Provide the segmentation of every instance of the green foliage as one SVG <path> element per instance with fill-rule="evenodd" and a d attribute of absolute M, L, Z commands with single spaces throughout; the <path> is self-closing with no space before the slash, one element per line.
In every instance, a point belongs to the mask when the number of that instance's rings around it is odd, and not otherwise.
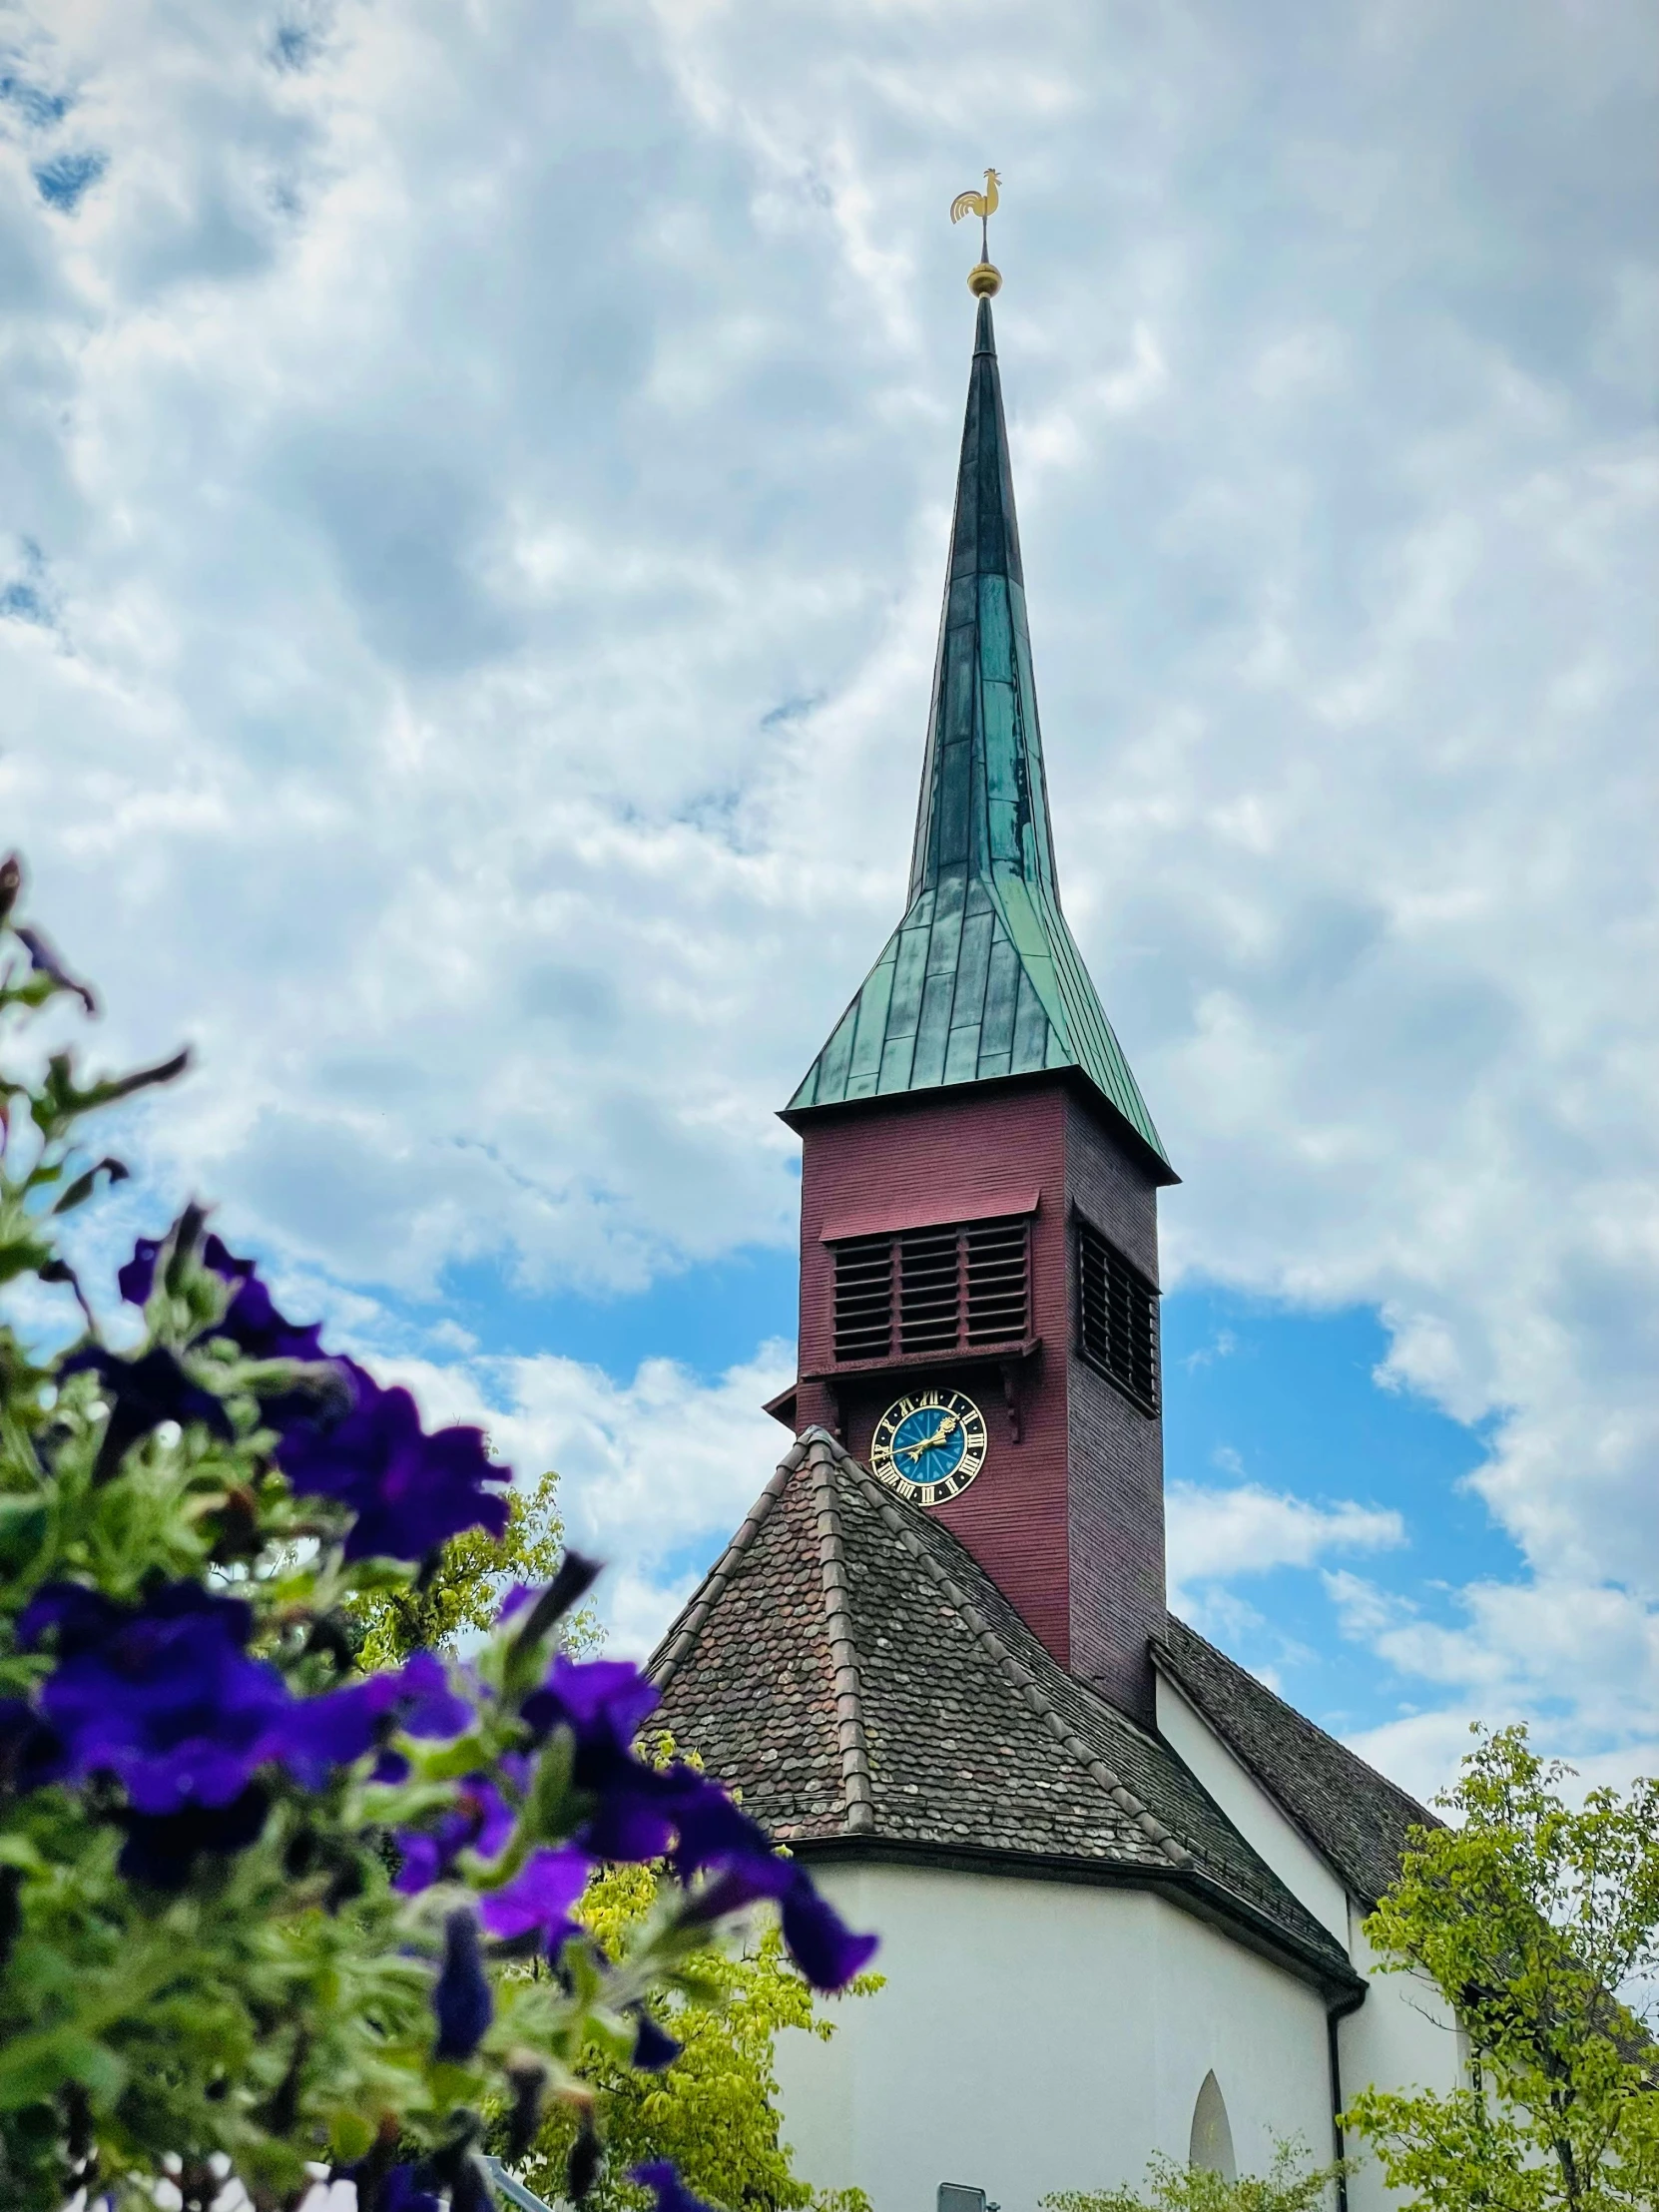
<path fill-rule="evenodd" d="M 586 1935 L 559 1936 L 557 1972 L 515 1964 L 547 1940 L 588 1870 L 584 1825 L 646 1780 L 628 1748 L 642 1687 L 627 1669 L 573 1675 L 548 1595 L 482 1640 L 465 1667 L 418 1661 L 394 1678 L 356 1665 L 482 1629 L 503 1576 L 542 1577 L 560 1545 L 551 1477 L 525 1498 L 500 1544 L 461 1536 L 427 1580 L 399 1548 L 416 1528 L 495 1520 L 500 1502 L 473 1431 L 425 1436 L 406 1400 L 319 1358 L 314 1335 L 277 1315 L 250 1266 L 217 1247 L 196 1207 L 129 1265 L 129 1345 L 109 1346 L 60 1246 L 60 1221 L 126 1171 L 82 1149 L 83 1118 L 176 1075 L 185 1063 L 92 1079 L 26 1033 L 36 1016 L 94 1003 L 38 935 L 9 919 L 22 881 L 16 861 L 0 862 L 0 1280 L 31 1321 L 67 1288 L 86 1326 L 77 1347 L 47 1356 L 12 1321 L 0 1321 L 0 2208 L 55 2212 L 81 2190 L 126 2212 L 150 2206 L 165 2163 L 189 2203 L 209 2202 L 228 2163 L 260 2212 L 291 2212 L 311 2186 L 307 2167 L 362 2161 L 365 2197 L 486 2202 L 480 2115 L 512 2106 L 531 2130 L 543 2106 L 591 2112 L 595 2063 L 611 2096 L 626 2079 L 642 2004 L 700 2002 L 729 1969 L 701 1891 L 657 1880 L 604 1951 Z M 277 1454 L 292 1446 L 323 1461 L 321 1478 L 291 1487 Z M 713 1787 L 679 1767 L 666 1782 L 682 1808 Z M 590 1785 L 574 1782 L 582 1746 L 598 1747 Z M 493 1914 L 510 1931 L 484 1955 Z"/>
<path fill-rule="evenodd" d="M 840 2191 L 821 2200 L 793 2174 L 789 2146 L 780 2140 L 774 2055 L 776 2035 L 789 2028 L 829 2039 L 834 2026 L 818 2011 L 813 1990 L 789 1961 L 776 1928 L 768 1928 L 747 1947 L 726 1946 L 705 1952 L 681 1994 L 653 1999 L 654 2015 L 683 2046 L 679 2057 L 661 2074 L 641 2074 L 597 2043 L 584 2052 L 583 2075 L 593 2087 L 610 2158 L 591 2201 L 591 2212 L 622 2212 L 647 2203 L 646 2193 L 621 2178 L 635 2164 L 668 2158 L 691 2190 L 737 2212 L 869 2211 L 861 2191 Z M 509 1528 L 498 1542 L 474 1530 L 450 1540 L 425 1585 L 367 1594 L 358 1604 L 361 1665 L 396 1666 L 417 1649 L 453 1645 L 459 1636 L 489 1624 L 506 1585 L 550 1581 L 564 1553 L 557 1474 L 549 1470 L 528 1493 L 515 1492 Z M 659 1868 L 609 1867 L 595 1876 L 578 1910 L 607 1956 L 620 1958 L 659 1907 L 666 1884 Z M 529 2157 L 514 2168 L 530 2187 L 550 2199 L 558 2197 L 582 2116 L 578 2107 L 555 2107 Z M 560 1624 L 568 1640 L 593 1650 L 602 1637 L 591 1613 Z M 864 1974 L 845 1993 L 864 1996 L 880 1986 L 880 1975 Z M 675 1746 L 664 1736 L 655 1749 L 660 1764 L 673 1756 Z"/>
<path fill-rule="evenodd" d="M 1347 2118 L 1371 2140 L 1389 2183 L 1437 2212 L 1616 2212 L 1659 2204 L 1659 2061 L 1637 1998 L 1659 1969 L 1659 1783 L 1640 1780 L 1627 1796 L 1597 1789 L 1575 1810 L 1561 1792 L 1572 1770 L 1534 1754 L 1521 1727 L 1478 1736 L 1457 1785 L 1439 1800 L 1454 1825 L 1415 1833 L 1399 1878 L 1365 1929 L 1389 1969 L 1425 1972 L 1455 2008 L 1473 2064 L 1472 2086 L 1451 2094 L 1365 2091 Z"/>
<path fill-rule="evenodd" d="M 1316 2212 L 1327 2200 L 1341 2167 L 1312 2167 L 1306 2143 L 1294 2139 L 1278 2141 L 1273 2166 L 1267 2176 L 1246 2176 L 1230 2181 L 1210 2170 L 1156 2157 L 1150 2163 L 1141 2189 L 1126 2186 L 1100 2192 L 1064 2191 L 1040 2199 L 1044 2212 Z"/>
<path fill-rule="evenodd" d="M 421 1578 L 354 1594 L 345 1609 L 358 1639 L 357 1663 L 365 1672 L 396 1666 L 418 1650 L 454 1654 L 462 1638 L 489 1630 L 506 1590 L 515 1582 L 534 1587 L 551 1582 L 564 1555 L 564 1525 L 558 1509 L 558 1475 L 548 1469 L 530 1489 L 514 1488 L 509 1501 L 509 1522 L 504 1535 L 496 1539 L 480 1528 L 466 1531 L 446 1542 L 432 1571 Z M 602 1641 L 596 1614 L 585 1608 L 559 1624 L 559 1647 L 576 1656 L 597 1649 Z"/>
<path fill-rule="evenodd" d="M 611 2158 L 592 2203 L 592 2212 L 619 2212 L 645 2203 L 644 2193 L 618 2177 L 638 2162 L 669 2158 L 692 2191 L 738 2212 L 798 2212 L 820 2201 L 793 2173 L 788 2145 L 780 2142 L 774 2052 L 776 2034 L 790 2028 L 829 2040 L 834 2024 L 817 2014 L 814 1993 L 788 1959 L 776 1929 L 768 1928 L 746 1948 L 727 1946 L 705 1952 L 678 1993 L 652 2000 L 654 2015 L 683 2046 L 680 2056 L 660 2074 L 638 2074 L 597 2048 L 588 2052 L 584 2072 L 595 2087 Z M 613 1867 L 596 1877 L 579 1911 L 608 1955 L 623 1955 L 657 1906 L 661 1872 L 643 1867 Z M 576 2125 L 574 2113 L 555 2111 L 521 2172 L 529 2186 L 549 2198 L 557 2194 Z M 861 2191 L 849 2189 L 820 2203 L 820 2212 L 870 2212 Z M 880 1976 L 864 1973 L 851 1982 L 847 1995 L 865 1995 L 880 1986 Z"/>

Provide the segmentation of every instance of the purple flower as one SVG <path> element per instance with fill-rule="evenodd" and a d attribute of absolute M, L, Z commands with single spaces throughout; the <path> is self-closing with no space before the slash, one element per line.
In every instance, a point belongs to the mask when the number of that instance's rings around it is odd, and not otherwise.
<path fill-rule="evenodd" d="M 553 1957 L 575 1926 L 569 1915 L 585 1889 L 593 1864 L 585 1854 L 568 1847 L 560 1849 L 541 1848 L 532 1853 L 520 1873 L 507 1885 L 480 1898 L 480 1910 L 485 1930 L 498 1940 L 510 1941 L 535 1932 L 542 1947 Z"/>
<path fill-rule="evenodd" d="M 632 1662 L 620 1661 L 575 1661 L 560 1653 L 541 1687 L 525 1700 L 521 1715 L 539 1740 L 562 1724 L 575 1734 L 578 1750 L 628 1750 L 638 1730 L 660 1700 L 657 1689 Z"/>
<path fill-rule="evenodd" d="M 132 1258 L 117 1271 L 117 1283 L 122 1300 L 141 1308 L 149 1301 L 153 1288 L 156 1264 L 165 1239 L 139 1238 Z"/>
<path fill-rule="evenodd" d="M 713 2212 L 713 2208 L 689 2191 L 681 2181 L 673 2164 L 667 2161 L 652 2161 L 637 2165 L 629 2171 L 629 2179 L 650 2190 L 654 2199 L 653 2212 Z"/>
<path fill-rule="evenodd" d="M 318 1408 L 287 1423 L 275 1457 L 296 1493 L 324 1495 L 350 1507 L 357 1516 L 343 1547 L 347 1560 L 371 1556 L 419 1559 L 458 1532 L 478 1525 L 498 1537 L 507 1525 L 508 1507 L 505 1491 L 484 1486 L 504 1478 L 486 1459 L 482 1430 L 456 1425 L 429 1435 L 422 1430 L 413 1397 L 402 1387 L 383 1389 L 354 1362 L 335 1364 L 351 1383 L 353 1403 L 341 1414 Z"/>
<path fill-rule="evenodd" d="M 766 1834 L 711 1779 L 682 1764 L 656 1770 L 633 1755 L 633 1737 L 656 1704 L 656 1690 L 634 1667 L 621 1662 L 575 1662 L 560 1655 L 542 1687 L 525 1700 L 521 1715 L 539 1738 L 565 1726 L 575 1739 L 572 1783 L 592 1804 L 575 1842 L 596 1860 L 645 1861 L 668 1855 L 682 1881 L 707 1870 L 718 1878 L 693 1909 L 694 1917 L 712 1921 L 765 1898 L 779 1904 L 786 1943 L 806 1977 L 821 1989 L 841 1988 L 877 1948 L 875 1937 L 854 1936 L 816 1890 L 803 1866 L 778 1856 Z"/>
<path fill-rule="evenodd" d="M 113 1402 L 93 1472 L 94 1483 L 101 1483 L 116 1472 L 126 1452 L 165 1421 L 202 1422 L 228 1441 L 235 1433 L 228 1411 L 220 1397 L 192 1381 L 173 1352 L 159 1346 L 128 1362 L 100 1347 L 89 1347 L 63 1361 L 59 1374 L 94 1373 Z"/>
<path fill-rule="evenodd" d="M 665 2030 L 650 2012 L 641 2005 L 638 2014 L 638 2024 L 632 2064 L 638 2070 L 652 2072 L 664 2071 L 681 2052 L 683 2045 Z"/>
<path fill-rule="evenodd" d="M 127 1811 L 120 1817 L 128 1835 L 118 1862 L 121 1873 L 130 1880 L 165 1891 L 181 1891 L 189 1881 L 197 1858 L 202 1854 L 231 1855 L 256 1842 L 263 1831 L 270 1804 L 269 1792 L 255 1783 L 222 1807 L 191 1805 L 179 1811 L 160 1815 L 145 1815 Z"/>
<path fill-rule="evenodd" d="M 364 2199 L 365 2212 L 440 2212 L 440 2200 L 430 2182 L 429 2168 L 403 2163 L 391 2168 L 380 2181 L 377 2188 L 370 2186 Z M 366 2186 L 359 2182 L 360 2191 Z"/>
<path fill-rule="evenodd" d="M 10 1794 L 23 1795 L 61 1778 L 66 1769 L 62 1743 L 26 1701 L 19 1699 L 0 1700 L 0 1799 Z"/>
<path fill-rule="evenodd" d="M 439 1973 L 432 1989 L 431 2004 L 438 2023 L 433 2055 L 440 2060 L 463 2061 L 474 2054 L 493 2017 L 493 2000 L 483 1962 L 477 1923 L 470 1909 L 463 1906 L 447 1914 L 444 1925 L 444 1948 Z"/>
<path fill-rule="evenodd" d="M 59 1662 L 38 1693 L 41 1715 L 61 1746 L 62 1774 L 73 1781 L 108 1773 L 122 1782 L 134 1815 L 164 1817 L 228 1807 L 247 1791 L 257 1770 L 272 1761 L 283 1764 L 303 1789 L 321 1788 L 335 1767 L 356 1760 L 372 1746 L 401 1690 L 398 1677 L 383 1677 L 308 1699 L 295 1699 L 275 1668 L 246 1654 L 254 1614 L 245 1602 L 211 1594 L 193 1581 L 181 1581 L 156 1590 L 139 1606 L 129 1607 L 79 1585 L 58 1582 L 40 1590 L 17 1622 L 18 1642 L 28 1650 L 53 1637 Z"/>
<path fill-rule="evenodd" d="M 480 1773 L 465 1779 L 457 1803 L 432 1830 L 399 1831 L 394 1840 L 402 1862 L 393 1884 L 402 1894 L 415 1895 L 449 1875 L 462 1850 L 470 1849 L 489 1860 L 503 1848 L 514 1827 L 515 1814 L 489 1777 Z"/>
<path fill-rule="evenodd" d="M 397 1678 L 400 1700 L 398 1724 L 408 1735 L 424 1738 L 452 1738 L 465 1732 L 475 1718 L 471 1706 L 451 1689 L 443 1662 L 432 1652 L 417 1652 L 410 1657 Z"/>
<path fill-rule="evenodd" d="M 816 1889 L 803 1866 L 770 1852 L 731 1859 L 692 1906 L 689 1918 L 710 1923 L 765 1899 L 779 1904 L 784 1938 L 797 1965 L 814 1987 L 827 1990 L 842 1988 L 865 1965 L 878 1946 L 878 1937 L 854 1935 Z"/>
<path fill-rule="evenodd" d="M 74 1780 L 106 1772 L 123 1781 L 133 1808 L 144 1813 L 171 1813 L 188 1804 L 224 1806 L 245 1788 L 255 1769 L 283 1749 L 290 1695 L 276 1670 L 245 1655 L 253 1617 L 246 1603 L 210 1595 L 194 1582 L 179 1582 L 159 1590 L 141 1607 L 131 1609 L 77 1585 L 49 1584 L 27 1607 L 18 1624 L 18 1640 L 28 1649 L 55 1629 L 60 1661 L 39 1692 L 42 1712 L 65 1746 L 67 1771 Z"/>
<path fill-rule="evenodd" d="M 279 1314 L 265 1284 L 257 1276 L 254 1262 L 231 1254 L 217 1235 L 209 1235 L 203 1250 L 204 1264 L 237 1288 L 222 1319 L 203 1332 L 203 1338 L 230 1338 L 248 1359 L 316 1362 L 324 1358 L 320 1345 L 321 1324 L 295 1325 Z"/>

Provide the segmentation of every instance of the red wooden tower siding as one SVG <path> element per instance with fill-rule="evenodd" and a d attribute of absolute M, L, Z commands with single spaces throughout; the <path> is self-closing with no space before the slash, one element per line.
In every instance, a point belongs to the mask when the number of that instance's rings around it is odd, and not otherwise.
<path fill-rule="evenodd" d="M 820 1421 L 866 1460 L 877 1418 L 896 1396 L 930 1386 L 965 1389 L 989 1417 L 989 1447 L 978 1478 L 935 1506 L 1058 1661 L 1147 1726 L 1154 1720 L 1149 1641 L 1165 1632 L 1161 1417 L 1157 1371 L 1157 1188 L 1177 1180 L 1063 917 L 1056 878 L 990 302 L 980 300 L 907 912 L 784 1115 L 804 1138 L 800 1382 L 773 1409 L 798 1429 Z"/>

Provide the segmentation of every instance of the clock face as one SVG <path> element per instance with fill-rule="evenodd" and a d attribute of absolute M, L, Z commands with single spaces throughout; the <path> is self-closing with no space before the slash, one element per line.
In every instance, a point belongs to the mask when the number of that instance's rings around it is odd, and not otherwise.
<path fill-rule="evenodd" d="M 870 1469 L 883 1483 L 913 1501 L 928 1506 L 961 1493 L 984 1464 L 987 1446 L 986 1419 L 974 1401 L 962 1391 L 934 1389 L 899 1397 L 879 1418 L 871 1441 Z"/>

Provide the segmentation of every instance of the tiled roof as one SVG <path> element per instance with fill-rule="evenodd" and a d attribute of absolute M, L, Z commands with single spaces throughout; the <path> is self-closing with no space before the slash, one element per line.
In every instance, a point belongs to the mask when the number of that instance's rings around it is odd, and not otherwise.
<path fill-rule="evenodd" d="M 650 1663 L 662 1694 L 661 1719 L 781 1842 L 976 1858 L 1089 1880 L 1119 1878 L 1172 1886 L 1199 1911 L 1229 1919 L 1332 1988 L 1354 1983 L 1344 1951 L 1258 1857 L 1174 1754 L 1061 1669 L 947 1528 L 886 1491 L 822 1428 L 801 1437 Z"/>
<path fill-rule="evenodd" d="M 1358 1900 L 1373 1906 L 1396 1877 L 1409 1829 L 1439 1826 L 1434 1816 L 1342 1744 L 1295 1710 L 1192 1629 L 1172 1616 L 1166 1637 L 1154 1644 L 1154 1659 L 1298 1827 L 1337 1870 Z"/>
<path fill-rule="evenodd" d="M 1094 1085 L 1173 1182 L 1160 1139 L 1063 915 L 1057 885 L 1007 441 L 989 299 L 979 306 L 906 913 L 790 1103 L 790 1112 L 1049 1069 L 1077 1068 Z"/>

